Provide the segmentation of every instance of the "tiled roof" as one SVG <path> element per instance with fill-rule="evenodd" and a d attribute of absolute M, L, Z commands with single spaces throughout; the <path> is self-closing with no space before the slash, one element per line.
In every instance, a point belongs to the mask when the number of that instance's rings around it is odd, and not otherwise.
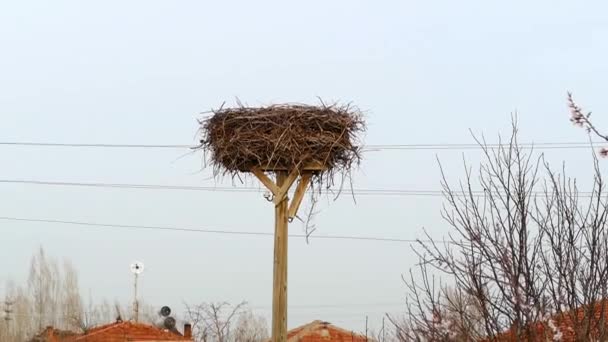
<path fill-rule="evenodd" d="M 287 342 L 371 342 L 373 340 L 362 335 L 335 326 L 323 321 L 318 320 L 289 331 L 287 338 Z"/>
<path fill-rule="evenodd" d="M 75 332 L 56 329 L 52 327 L 47 327 L 44 331 L 32 338 L 29 342 L 67 342 L 72 341 L 80 334 Z"/>
<path fill-rule="evenodd" d="M 563 313 L 550 318 L 551 323 L 540 322 L 534 324 L 533 332 L 536 336 L 525 338 L 518 338 L 516 332 L 509 330 L 498 336 L 497 340 L 501 342 L 528 341 L 528 342 L 554 340 L 564 342 L 572 342 L 577 341 L 574 329 L 577 325 L 579 326 L 585 322 L 588 307 L 583 307 L 573 311 Z M 591 335 L 598 335 L 598 324 L 603 323 L 605 326 L 608 322 L 608 300 L 604 300 L 594 305 L 593 314 L 593 318 L 588 319 L 592 324 Z M 593 338 L 598 336 L 589 336 Z"/>
<path fill-rule="evenodd" d="M 50 327 L 32 341 L 57 342 L 131 342 L 174 341 L 192 341 L 192 338 L 187 338 L 173 332 L 167 331 L 150 325 L 125 321 L 118 321 L 118 322 L 96 327 L 89 330 L 83 334 L 61 332 Z"/>
<path fill-rule="evenodd" d="M 94 328 L 74 339 L 74 342 L 112 342 L 135 341 L 192 341 L 192 339 L 181 336 L 169 331 L 163 330 L 150 325 L 131 322 L 129 321 L 123 321 Z"/>

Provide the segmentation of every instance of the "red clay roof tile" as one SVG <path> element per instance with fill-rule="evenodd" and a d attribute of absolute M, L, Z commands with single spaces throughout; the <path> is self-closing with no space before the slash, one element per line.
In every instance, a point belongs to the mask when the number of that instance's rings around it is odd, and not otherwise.
<path fill-rule="evenodd" d="M 58 330 L 47 328 L 40 336 L 45 336 L 39 341 L 50 342 L 134 342 L 171 341 L 193 341 L 192 338 L 187 338 L 172 332 L 167 331 L 150 325 L 125 321 L 121 321 L 93 328 L 82 334 L 57 334 Z"/>
<path fill-rule="evenodd" d="M 575 321 L 584 322 L 586 313 L 586 307 L 582 307 L 573 311 L 567 312 L 557 315 L 552 316 L 551 320 L 554 327 L 553 329 L 546 323 L 539 322 L 534 324 L 533 332 L 537 336 L 532 338 L 519 338 L 514 331 L 508 330 L 498 336 L 496 340 L 502 342 L 523 341 L 532 342 L 536 341 L 557 340 L 561 342 L 572 342 L 577 341 L 576 335 L 574 330 L 575 326 Z M 592 322 L 595 327 L 590 334 L 597 334 L 597 327 L 599 323 L 607 324 L 608 320 L 608 300 L 603 300 L 594 305 Z M 554 328 L 557 328 L 558 333 L 561 335 L 557 339 L 554 333 Z M 573 323 L 573 317 L 575 320 Z"/>
<path fill-rule="evenodd" d="M 289 331 L 287 342 L 371 342 L 373 340 L 362 335 L 331 325 L 330 323 L 317 320 L 305 325 Z"/>
<path fill-rule="evenodd" d="M 105 341 L 109 342 L 136 341 L 192 341 L 192 338 L 187 338 L 165 330 L 160 329 L 150 325 L 124 321 L 99 327 L 91 330 L 85 334 L 78 337 L 73 341 L 78 342 L 98 342 Z"/>

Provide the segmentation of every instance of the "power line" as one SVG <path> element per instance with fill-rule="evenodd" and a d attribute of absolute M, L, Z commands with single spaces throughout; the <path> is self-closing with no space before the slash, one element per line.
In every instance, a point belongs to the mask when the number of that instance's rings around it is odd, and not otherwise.
<path fill-rule="evenodd" d="M 262 193 L 267 190 L 259 187 L 239 187 L 217 186 L 200 186 L 178 185 L 145 184 L 125 183 L 80 182 L 47 181 L 41 180 L 0 179 L 0 184 L 19 184 L 32 185 L 55 186 L 78 187 L 103 188 L 125 189 L 148 190 L 172 190 L 195 191 L 224 192 L 249 193 Z M 445 196 L 444 190 L 420 190 L 398 189 L 355 188 L 351 190 L 346 188 L 343 192 L 366 196 L 418 196 L 441 197 Z M 578 191 L 579 196 L 584 197 L 590 197 L 593 193 L 589 191 Z M 482 190 L 472 190 L 471 193 L 475 196 L 481 196 L 486 192 Z M 332 194 L 336 194 L 337 190 L 321 190 L 321 193 Z M 533 191 L 532 195 L 544 195 L 543 191 Z M 455 190 L 455 196 L 464 196 L 461 192 Z M 467 195 L 469 194 L 467 189 Z"/>
<path fill-rule="evenodd" d="M 507 147 L 508 144 L 489 143 L 484 145 L 473 143 L 469 144 L 447 143 L 445 144 L 405 144 L 383 145 L 368 145 L 364 146 L 364 151 L 389 150 L 479 150 L 485 148 L 493 149 L 501 147 Z M 562 143 L 558 142 L 546 142 L 544 143 L 519 143 L 518 147 L 522 149 L 574 149 L 589 148 L 593 146 L 602 146 L 607 144 L 607 142 L 581 143 L 583 142 L 566 142 Z"/>
<path fill-rule="evenodd" d="M 257 193 L 263 193 L 265 190 L 259 187 L 238 187 L 216 186 L 199 186 L 177 185 L 142 184 L 124 183 L 111 183 L 89 182 L 73 182 L 51 181 L 33 180 L 11 179 L 0 179 L 0 184 L 19 184 L 34 185 L 57 186 L 80 187 L 107 188 L 130 189 L 155 190 L 178 190 L 199 191 L 222 192 L 234 192 Z M 388 189 L 354 189 L 352 193 L 360 195 L 416 195 L 423 196 L 428 195 L 432 196 L 441 195 L 442 191 L 426 190 L 410 190 Z M 322 190 L 321 193 L 337 193 L 337 191 Z M 350 192 L 350 190 L 345 190 L 345 192 Z"/>
<path fill-rule="evenodd" d="M 102 143 L 70 143 L 36 142 L 0 141 L 0 146 L 44 147 L 83 148 L 105 148 L 128 149 L 193 149 L 197 147 L 196 145 L 180 144 L 124 144 Z M 392 150 L 473 150 L 480 149 L 484 147 L 492 148 L 496 148 L 500 146 L 506 146 L 505 144 L 489 143 L 482 146 L 476 143 L 445 143 L 441 144 L 370 144 L 363 147 L 363 151 Z M 525 149 L 573 149 L 588 148 L 594 145 L 606 145 L 606 142 L 549 142 L 531 143 L 518 143 L 519 147 Z"/>
<path fill-rule="evenodd" d="M 180 144 L 122 144 L 100 143 L 63 143 L 41 142 L 15 142 L 5 141 L 0 143 L 0 145 L 7 146 L 26 146 L 49 147 L 65 147 L 88 148 L 140 148 L 169 149 L 177 149 L 192 148 L 196 147 L 192 145 Z"/>
<path fill-rule="evenodd" d="M 199 233 L 250 236 L 275 236 L 270 232 L 260 232 L 238 231 L 218 229 L 207 229 L 191 228 L 168 226 L 142 225 L 112 224 L 80 221 L 45 219 L 39 219 L 1 216 L 0 220 L 37 223 L 59 224 L 74 225 L 99 228 L 117 228 L 139 230 L 150 230 L 173 231 Z M 333 235 L 314 235 L 310 238 L 318 239 L 347 240 L 389 242 L 412 243 L 423 242 L 432 242 L 427 240 L 407 239 L 385 237 L 363 236 Z M 289 237 L 298 238 L 306 238 L 306 234 L 290 234 Z"/>

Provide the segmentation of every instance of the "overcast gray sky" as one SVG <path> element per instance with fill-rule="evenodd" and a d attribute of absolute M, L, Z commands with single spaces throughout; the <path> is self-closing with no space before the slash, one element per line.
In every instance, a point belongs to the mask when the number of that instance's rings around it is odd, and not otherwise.
<path fill-rule="evenodd" d="M 357 1 L 349 0 L 292 2 L 278 1 L 5 1 L 0 4 L 0 141 L 36 141 L 68 143 L 195 144 L 198 113 L 238 98 L 251 105 L 293 101 L 315 103 L 318 98 L 354 103 L 367 112 L 366 144 L 413 144 L 472 143 L 469 128 L 493 141 L 498 132 L 508 133 L 511 112 L 518 110 L 523 142 L 586 142 L 585 133 L 570 126 L 565 100 L 566 90 L 574 90 L 582 104 L 596 111 L 597 124 L 608 129 L 608 98 L 605 93 L 608 65 L 606 5 L 603 1 Z M 130 301 L 132 279 L 127 266 L 133 260 L 142 260 L 148 268 L 141 279 L 142 298 L 151 305 L 181 307 L 181 302 L 248 300 L 260 314 L 270 314 L 272 273 L 272 238 L 157 231 L 136 231 L 117 228 L 97 229 L 59 224 L 0 221 L 0 278 L 25 279 L 30 256 L 40 244 L 53 256 L 70 258 L 80 271 L 82 289 L 95 297 Z M 37 185 L 1 184 L 0 216 L 108 223 L 273 232 L 273 207 L 257 193 L 54 187 Z M 312 239 L 310 246 L 299 238 L 289 241 L 289 326 L 321 318 L 350 329 L 363 330 L 366 314 L 376 323 L 384 312 L 399 312 L 405 290 L 399 278 L 416 262 L 407 243 Z M 216 182 L 202 169 L 201 155 L 178 149 L 61 148 L 0 146 L 0 179 L 213 186 L 231 186 L 230 180 Z M 449 231 L 440 217 L 441 197 L 398 196 L 358 196 L 356 205 L 348 195 L 336 201 L 324 200 L 316 220 L 318 234 L 417 238 L 425 226 L 436 237 Z M 422 190 L 439 190 L 438 156 L 455 182 L 462 174 L 462 150 L 406 151 L 370 151 L 353 179 L 355 188 Z M 586 150 L 548 150 L 547 154 L 556 164 L 565 159 L 573 176 L 590 177 L 589 154 Z M 464 156 L 474 163 L 480 152 L 467 150 Z M 295 223 L 290 229 L 300 234 L 302 227 Z"/>

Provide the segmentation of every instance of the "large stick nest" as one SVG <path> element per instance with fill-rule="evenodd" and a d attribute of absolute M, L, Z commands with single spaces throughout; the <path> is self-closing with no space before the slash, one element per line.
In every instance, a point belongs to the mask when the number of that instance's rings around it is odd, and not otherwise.
<path fill-rule="evenodd" d="M 349 172 L 353 166 L 360 162 L 360 134 L 366 129 L 361 112 L 355 106 L 325 105 L 316 106 L 297 104 L 283 104 L 256 108 L 243 106 L 213 110 L 210 116 L 200 122 L 202 134 L 201 147 L 208 153 L 216 174 L 229 174 L 233 176 L 241 172 L 249 172 L 255 167 L 266 170 L 301 170 L 312 165 L 322 166 L 322 170 L 316 171 L 315 175 L 320 178 L 327 174 L 333 176 L 336 172 L 340 173 Z"/>

